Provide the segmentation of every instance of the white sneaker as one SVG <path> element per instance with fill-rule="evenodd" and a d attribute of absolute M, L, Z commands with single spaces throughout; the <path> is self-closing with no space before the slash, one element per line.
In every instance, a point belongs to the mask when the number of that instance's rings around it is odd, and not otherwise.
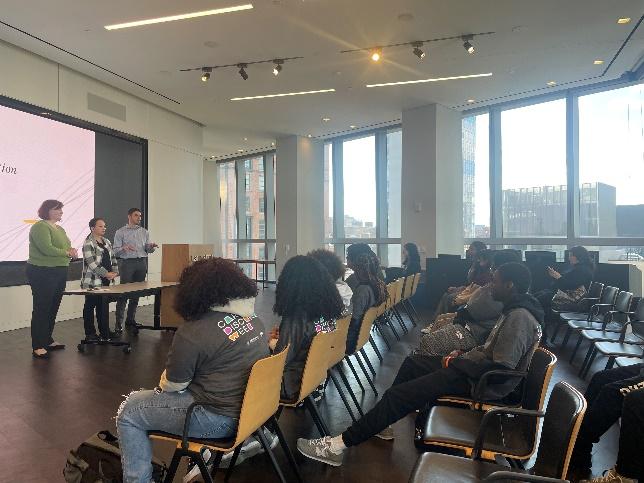
<path fill-rule="evenodd" d="M 197 464 L 192 461 L 188 467 L 188 471 L 183 478 L 183 483 L 188 483 L 201 474 L 200 470 Z M 203 450 L 203 456 L 208 468 L 212 455 L 211 451 L 207 448 Z"/>
<path fill-rule="evenodd" d="M 242 448 L 235 463 L 235 467 L 244 461 L 264 452 L 264 449 L 258 439 L 254 437 L 249 438 L 243 443 Z M 279 442 L 279 438 L 273 433 L 266 429 L 264 429 L 264 434 L 271 450 L 275 449 L 275 448 Z M 223 456 L 219 468 L 228 468 L 234 451 L 230 451 Z"/>
<path fill-rule="evenodd" d="M 333 451 L 331 447 L 331 438 L 327 436 L 322 438 L 309 440 L 301 438 L 297 439 L 297 449 L 305 456 L 311 459 L 325 463 L 332 466 L 341 466 L 343 459 L 343 452 Z"/>

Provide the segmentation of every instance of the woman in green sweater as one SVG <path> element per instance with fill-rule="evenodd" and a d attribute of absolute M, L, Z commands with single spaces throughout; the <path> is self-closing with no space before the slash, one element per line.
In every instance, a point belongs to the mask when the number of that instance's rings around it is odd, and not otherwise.
<path fill-rule="evenodd" d="M 27 263 L 26 272 L 32 293 L 33 303 L 31 326 L 33 357 L 38 358 L 47 358 L 51 350 L 65 349 L 64 345 L 53 341 L 52 335 L 55 321 L 65 287 L 70 259 L 78 257 L 77 249 L 71 247 L 71 243 L 64 229 L 57 224 L 62 218 L 63 212 L 63 203 L 57 200 L 45 200 L 38 211 L 38 216 L 42 219 L 31 227 L 29 237 L 29 258 Z"/>

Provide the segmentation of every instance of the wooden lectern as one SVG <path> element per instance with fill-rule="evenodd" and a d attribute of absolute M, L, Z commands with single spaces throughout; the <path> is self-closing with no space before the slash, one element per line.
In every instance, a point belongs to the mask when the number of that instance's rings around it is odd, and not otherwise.
<path fill-rule="evenodd" d="M 200 244 L 162 244 L 162 259 L 161 282 L 178 282 L 183 269 L 196 261 L 201 259 L 214 257 L 214 245 Z M 161 324 L 175 326 L 183 322 L 182 318 L 173 308 L 177 288 L 172 287 L 163 289 L 161 299 Z"/>

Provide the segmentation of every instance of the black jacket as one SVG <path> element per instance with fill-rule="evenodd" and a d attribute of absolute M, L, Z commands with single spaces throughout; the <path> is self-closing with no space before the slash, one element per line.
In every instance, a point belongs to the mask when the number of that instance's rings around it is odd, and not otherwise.
<path fill-rule="evenodd" d="M 561 277 L 553 282 L 553 288 L 558 289 L 563 291 L 576 289 L 583 285 L 588 289 L 593 278 L 593 270 L 591 266 L 583 264 L 576 264 L 567 272 L 563 273 Z"/>

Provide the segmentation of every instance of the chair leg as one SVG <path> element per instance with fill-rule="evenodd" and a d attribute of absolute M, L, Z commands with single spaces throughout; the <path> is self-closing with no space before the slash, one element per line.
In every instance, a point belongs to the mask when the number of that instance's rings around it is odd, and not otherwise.
<path fill-rule="evenodd" d="M 335 386 L 337 391 L 341 398 L 353 422 L 357 422 L 352 410 L 347 399 L 342 390 L 339 383 L 336 378 L 331 369 L 328 372 L 328 376 L 333 382 Z"/>
<path fill-rule="evenodd" d="M 413 326 L 416 327 L 417 325 L 416 317 L 413 313 L 412 309 L 410 308 L 410 304 L 409 300 L 405 300 L 402 302 L 405 310 Z"/>
<path fill-rule="evenodd" d="M 371 362 L 368 357 L 364 348 L 364 346 L 359 352 L 365 360 L 365 362 L 367 365 L 375 380 L 376 374 L 376 372 Z"/>
<path fill-rule="evenodd" d="M 378 322 L 374 324 L 374 325 L 384 342 L 387 348 L 387 350 L 391 350 L 391 345 L 385 333 L 382 329 L 380 322 Z"/>
<path fill-rule="evenodd" d="M 363 393 L 365 392 L 365 389 L 355 369 L 355 368 L 351 362 L 349 356 L 346 356 L 344 359 L 348 365 L 354 377 L 360 388 Z"/>
<path fill-rule="evenodd" d="M 397 340 L 400 341 L 401 339 L 394 327 L 393 322 L 388 314 L 384 314 L 384 317 L 386 321 L 388 326 L 391 330 Z"/>
<path fill-rule="evenodd" d="M 415 306 L 411 300 L 411 299 L 406 300 L 408 301 L 409 305 L 414 313 L 414 314 L 418 320 L 420 320 L 420 316 L 415 307 Z"/>
<path fill-rule="evenodd" d="M 370 334 L 369 341 L 370 343 L 381 364 L 383 363 L 383 357 L 379 350 L 379 349 L 372 336 Z"/>
<path fill-rule="evenodd" d="M 341 364 L 335 366 L 340 376 L 342 381 L 357 409 L 359 415 L 363 418 L 364 414 L 359 403 L 355 394 L 352 389 L 348 380 L 342 369 Z"/>
<path fill-rule="evenodd" d="M 591 357 L 586 366 L 583 373 L 579 375 L 583 378 L 585 378 L 589 371 L 592 366 L 597 354 L 597 350 L 593 350 L 593 354 L 591 354 Z"/>
<path fill-rule="evenodd" d="M 606 370 L 611 369 L 613 368 L 616 358 L 615 356 L 609 356 L 609 358 L 605 367 Z"/>
<path fill-rule="evenodd" d="M 326 436 L 330 436 L 330 432 L 319 412 L 311 396 L 309 395 L 303 401 L 305 406 L 309 411 L 322 437 Z"/>
<path fill-rule="evenodd" d="M 564 337 L 560 346 L 562 348 L 564 348 L 567 344 L 571 334 L 572 330 L 570 327 L 566 327 L 566 331 L 564 335 Z"/>
<path fill-rule="evenodd" d="M 172 483 L 176 474 L 182 455 L 182 452 L 177 448 L 174 453 L 164 481 L 164 483 Z"/>
<path fill-rule="evenodd" d="M 404 335 L 408 333 L 408 330 L 400 313 L 396 306 L 392 307 L 392 312 L 396 318 L 403 331 Z"/>
<path fill-rule="evenodd" d="M 574 360 L 576 353 L 578 350 L 584 338 L 583 338 L 581 334 L 578 334 L 578 339 L 574 349 L 571 355 L 569 360 L 570 364 L 572 364 Z"/>
<path fill-rule="evenodd" d="M 374 392 L 377 397 L 378 393 L 376 388 L 371 378 L 368 373 L 366 368 L 361 359 L 360 355 L 357 351 L 354 355 L 355 355 L 356 359 L 369 384 Z"/>
<path fill-rule="evenodd" d="M 225 475 L 224 482 L 227 483 L 232 475 L 235 466 L 239 455 L 243 446 L 243 441 L 242 443 L 238 445 L 235 449 L 227 470 Z M 213 473 L 213 477 L 215 476 Z"/>
<path fill-rule="evenodd" d="M 302 483 L 303 481 L 302 477 L 300 473 L 299 468 L 294 457 L 280 428 L 277 421 L 274 416 L 268 420 L 272 423 L 272 427 L 276 434 L 279 440 L 281 446 L 294 473 L 295 473 L 298 482 Z"/>
<path fill-rule="evenodd" d="M 200 470 L 202 476 L 204 480 L 204 483 L 213 483 L 213 480 L 209 472 L 205 461 L 204 461 L 202 453 L 198 453 L 198 455 L 193 457 L 193 459 L 196 463 Z"/>
<path fill-rule="evenodd" d="M 550 340 L 551 343 L 555 343 L 556 337 L 560 328 L 562 324 L 562 321 L 560 320 L 554 323 L 555 326 L 552 334 Z"/>
<path fill-rule="evenodd" d="M 594 350 L 594 344 L 591 340 L 591 344 L 582 363 L 579 373 L 579 375 L 581 375 L 586 367 Z"/>
<path fill-rule="evenodd" d="M 266 453 L 269 457 L 272 465 L 278 477 L 282 483 L 286 483 L 286 480 L 282 471 L 267 441 L 263 432 L 262 428 L 261 428 L 253 434 L 259 439 L 259 440 Z"/>

